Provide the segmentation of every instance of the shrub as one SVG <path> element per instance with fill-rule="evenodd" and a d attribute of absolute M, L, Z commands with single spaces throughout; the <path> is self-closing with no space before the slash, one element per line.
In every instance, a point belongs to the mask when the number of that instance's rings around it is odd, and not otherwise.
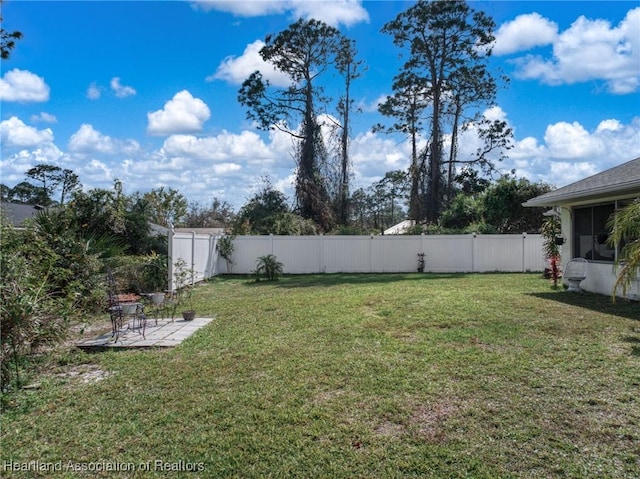
<path fill-rule="evenodd" d="M 134 293 L 138 294 L 142 292 L 144 287 L 143 270 L 145 262 L 144 256 L 127 256 L 123 255 L 116 258 L 110 259 L 107 263 L 113 274 L 116 284 L 116 289 L 118 293 Z"/>
<path fill-rule="evenodd" d="M 272 254 L 262 256 L 257 259 L 256 277 L 256 281 L 259 281 L 262 276 L 269 281 L 275 280 L 282 274 L 283 268 L 283 264 L 277 260 L 276 256 Z"/>
<path fill-rule="evenodd" d="M 55 342 L 64 337 L 67 331 L 67 313 L 70 307 L 69 297 L 57 295 L 50 291 L 47 286 L 50 280 L 50 272 L 54 270 L 53 266 L 56 255 L 46 247 L 46 244 L 40 244 L 41 257 L 27 255 L 21 246 L 25 246 L 25 233 L 17 231 L 4 223 L 0 229 L 0 268 L 3 277 L 0 283 L 0 345 L 0 387 L 3 393 L 10 389 L 12 383 L 20 384 L 20 365 L 24 359 L 35 348 L 41 345 Z"/>
<path fill-rule="evenodd" d="M 167 283 L 168 277 L 168 256 L 159 254 L 154 252 L 143 257 L 142 272 L 142 291 L 147 292 L 160 292 L 165 291 L 168 287 Z"/>
<path fill-rule="evenodd" d="M 195 272 L 183 258 L 179 258 L 174 264 L 174 271 L 175 287 L 177 290 L 177 303 L 180 304 L 184 302 L 188 303 L 189 311 L 193 311 L 192 293 L 195 281 Z"/>
<path fill-rule="evenodd" d="M 231 273 L 231 268 L 234 263 L 232 257 L 234 250 L 234 243 L 235 235 L 226 235 L 217 240 L 217 246 L 220 256 L 226 261 L 227 269 L 227 273 Z"/>

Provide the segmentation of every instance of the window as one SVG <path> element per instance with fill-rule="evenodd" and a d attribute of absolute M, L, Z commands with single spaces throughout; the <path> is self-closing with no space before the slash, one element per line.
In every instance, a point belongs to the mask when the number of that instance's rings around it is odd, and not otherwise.
<path fill-rule="evenodd" d="M 596 261 L 600 261 L 613 262 L 615 258 L 615 250 L 607 242 L 609 235 L 607 224 L 611 216 L 615 210 L 615 203 L 611 203 L 590 207 L 574 209 L 574 256 Z"/>

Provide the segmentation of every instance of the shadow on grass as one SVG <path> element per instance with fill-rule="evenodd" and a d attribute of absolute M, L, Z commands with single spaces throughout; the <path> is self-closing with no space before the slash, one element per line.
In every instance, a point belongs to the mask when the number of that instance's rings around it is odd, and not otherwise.
<path fill-rule="evenodd" d="M 632 344 L 632 348 L 631 353 L 632 356 L 640 357 L 640 337 L 638 336 L 627 336 L 622 340 L 625 342 Z"/>
<path fill-rule="evenodd" d="M 285 275 L 275 282 L 262 280 L 258 282 L 248 282 L 244 284 L 247 286 L 262 286 L 274 285 L 280 288 L 287 288 L 326 287 L 339 285 L 372 284 L 389 284 L 401 281 L 421 281 L 437 279 L 450 279 L 468 276 L 463 273 L 445 273 L 441 274 L 433 273 L 426 273 L 422 274 L 414 273 L 327 273 L 325 274 L 313 274 Z"/>
<path fill-rule="evenodd" d="M 527 293 L 532 296 L 547 300 L 551 300 L 605 314 L 609 314 L 634 320 L 640 321 L 640 302 L 621 299 L 617 299 L 615 304 L 609 296 L 599 294 L 583 292 L 584 293 L 572 293 L 565 291 L 554 291 L 556 292 Z"/>

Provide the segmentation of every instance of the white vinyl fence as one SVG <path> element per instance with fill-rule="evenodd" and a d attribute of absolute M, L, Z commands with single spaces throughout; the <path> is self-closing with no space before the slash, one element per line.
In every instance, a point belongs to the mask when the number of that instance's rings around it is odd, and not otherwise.
<path fill-rule="evenodd" d="M 177 233 L 170 230 L 168 236 L 169 269 L 168 274 L 169 286 L 169 290 L 174 291 L 176 287 L 174 273 L 175 264 L 181 259 L 185 261 L 186 267 L 194 272 L 193 282 L 198 282 L 211 277 L 219 273 L 218 268 L 218 252 L 216 246 L 218 237 L 214 235 L 190 233 Z"/>
<path fill-rule="evenodd" d="M 420 235 L 346 236 L 237 236 L 234 240 L 233 264 L 229 272 L 225 260 L 219 256 L 215 247 L 218 237 L 211 235 L 200 235 L 193 233 L 169 233 L 170 265 L 182 258 L 195 270 L 197 280 L 224 273 L 249 274 L 256 269 L 256 260 L 262 256 L 273 253 L 283 265 L 283 272 L 293 274 L 328 273 L 382 273 L 417 272 L 418 253 L 425 253 L 425 272 L 512 272 L 543 271 L 546 265 L 543 252 L 543 240 L 541 235 Z"/>

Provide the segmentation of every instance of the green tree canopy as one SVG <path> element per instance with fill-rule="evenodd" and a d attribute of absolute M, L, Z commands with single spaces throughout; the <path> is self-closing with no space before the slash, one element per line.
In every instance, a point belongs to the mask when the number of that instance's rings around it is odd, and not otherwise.
<path fill-rule="evenodd" d="M 544 208 L 525 208 L 522 204 L 532 198 L 551 191 L 551 187 L 543 183 L 532 183 L 528 180 L 523 178 L 517 180 L 504 175 L 494 184 L 488 188 L 483 198 L 484 220 L 487 224 L 495 227 L 497 233 L 504 234 L 525 233 L 539 233 L 542 225 Z"/>
<path fill-rule="evenodd" d="M 302 216 L 315 222 L 327 232 L 335 222 L 325 178 L 320 167 L 327 162 L 327 152 L 318 121 L 319 107 L 332 100 L 325 96 L 322 79 L 332 68 L 346 77 L 346 88 L 350 88 L 350 82 L 357 74 L 354 48 L 351 42 L 346 41 L 337 29 L 317 20 L 304 20 L 300 19 L 275 36 L 268 35 L 265 46 L 259 51 L 262 59 L 287 76 L 290 84 L 285 87 L 278 87 L 265 80 L 261 71 L 256 71 L 245 80 L 238 94 L 238 101 L 247 108 L 247 117 L 257 122 L 259 129 L 278 129 L 292 136 L 296 142 L 294 153 L 297 165 L 295 187 L 297 208 Z M 351 101 L 347 94 L 342 101 L 344 131 L 348 131 L 348 113 Z M 348 159 L 342 149 L 341 181 L 340 192 L 344 189 L 345 174 L 348 168 Z"/>
<path fill-rule="evenodd" d="M 228 202 L 220 200 L 214 197 L 209 206 L 196 202 L 191 202 L 188 207 L 187 213 L 184 219 L 179 226 L 190 227 L 198 227 L 202 228 L 209 227 L 226 227 L 234 221 L 236 215 L 232 207 Z"/>
<path fill-rule="evenodd" d="M 4 20 L 1 12 L 2 4 L 2 0 L 0 0 L 0 58 L 3 60 L 9 60 L 11 52 L 15 47 L 15 41 L 21 39 L 23 35 L 20 31 L 8 31 L 4 29 Z"/>
<path fill-rule="evenodd" d="M 409 211 L 412 219 L 435 223 L 450 193 L 455 164 L 464 162 L 486 168 L 491 165 L 491 152 L 508 146 L 511 131 L 504 122 L 487 122 L 480 118 L 481 108 L 494 103 L 497 83 L 487 67 L 494 39 L 493 30 L 495 25 L 492 19 L 482 12 L 473 10 L 465 1 L 424 1 L 420 0 L 384 26 L 382 31 L 393 36 L 393 43 L 404 49 L 406 60 L 393 84 L 394 93 L 381 108 L 381 113 L 400 119 L 393 128 L 411 135 L 414 146 L 410 171 L 412 182 Z M 458 128 L 477 123 L 484 145 L 473 158 L 459 158 L 457 146 Z M 415 138 L 418 133 L 427 138 L 427 146 L 419 156 L 415 149 Z M 448 124 L 451 130 L 450 155 L 445 154 L 444 147 Z M 445 168 L 450 171 L 445 179 Z"/>
<path fill-rule="evenodd" d="M 316 228 L 313 222 L 306 220 L 290 211 L 285 194 L 275 190 L 267 180 L 258 193 L 241 208 L 234 222 L 233 234 L 254 234 L 258 235 L 267 234 L 289 235 L 316 234 Z"/>
<path fill-rule="evenodd" d="M 167 227 L 179 224 L 186 218 L 188 206 L 188 201 L 180 192 L 172 188 L 159 187 L 143 194 L 141 199 L 146 202 L 146 205 L 149 216 L 149 221 Z"/>

